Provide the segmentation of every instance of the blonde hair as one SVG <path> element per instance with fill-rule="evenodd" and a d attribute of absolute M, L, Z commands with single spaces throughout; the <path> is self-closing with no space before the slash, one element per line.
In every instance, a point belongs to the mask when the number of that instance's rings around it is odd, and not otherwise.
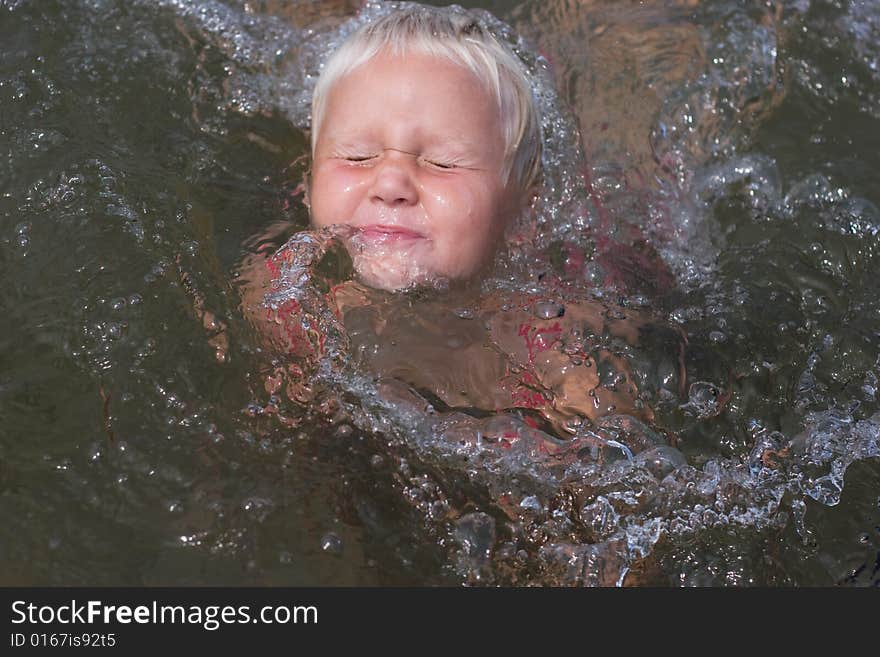
<path fill-rule="evenodd" d="M 329 92 L 337 81 L 381 52 L 397 56 L 415 53 L 445 58 L 473 73 L 496 99 L 501 118 L 505 152 L 502 180 L 506 183 L 511 174 L 520 190 L 528 190 L 536 181 L 540 170 L 541 150 L 540 128 L 535 102 L 523 65 L 517 57 L 493 35 L 479 19 L 460 7 L 443 8 L 406 4 L 375 21 L 362 26 L 345 41 L 326 63 L 313 93 L 311 145 L 313 153 L 325 111 Z"/>

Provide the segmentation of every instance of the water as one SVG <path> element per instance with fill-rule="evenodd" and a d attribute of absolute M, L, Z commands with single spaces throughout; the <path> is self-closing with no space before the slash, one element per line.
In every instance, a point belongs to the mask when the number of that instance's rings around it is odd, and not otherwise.
<path fill-rule="evenodd" d="M 673 328 L 640 345 L 615 345 L 631 362 L 653 417 L 610 414 L 598 420 L 449 408 L 428 392 L 373 377 L 356 351 L 375 337 L 336 325 L 322 293 L 348 275 L 345 259 L 332 245 L 315 273 L 280 292 L 297 298 L 327 337 L 327 356 L 314 362 L 313 390 L 291 390 L 239 307 L 245 259 L 276 248 L 308 224 L 298 187 L 307 168 L 308 97 L 324 53 L 351 28 L 357 2 L 151 2 L 7 0 L 0 5 L 0 267 L 4 283 L 0 292 L 0 529 L 3 584 L 484 584 L 877 585 L 880 518 L 878 232 L 879 11 L 869 3 L 795 0 L 775 4 L 731 2 L 567 2 L 483 4 L 528 40 L 515 45 L 532 68 L 544 115 L 546 179 L 539 200 L 518 228 L 521 239 L 477 296 L 377 295 L 376 312 L 401 318 L 398 337 L 405 341 L 407 318 L 426 320 L 455 352 L 480 339 L 486 312 L 552 323 L 588 298 L 613 313 L 649 314 Z M 584 336 L 565 336 L 556 360 L 584 369 Z M 390 352 L 435 361 L 427 343 L 411 341 Z M 480 375 L 449 383 L 485 393 Z M 525 310 L 503 305 L 523 293 L 537 296 Z M 321 261 L 303 245 L 303 265 Z"/>

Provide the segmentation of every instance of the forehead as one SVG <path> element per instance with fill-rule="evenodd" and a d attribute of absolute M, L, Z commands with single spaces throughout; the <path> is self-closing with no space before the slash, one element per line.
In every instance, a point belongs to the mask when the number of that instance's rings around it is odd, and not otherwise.
<path fill-rule="evenodd" d="M 419 53 L 393 54 L 381 52 L 340 77 L 329 89 L 325 120 L 360 117 L 358 124 L 369 116 L 371 110 L 377 110 L 378 118 L 384 117 L 391 118 L 400 111 L 414 113 L 425 119 L 467 125 L 470 119 L 488 119 L 497 123 L 500 112 L 497 100 L 487 84 L 468 68 L 443 56 Z"/>
<path fill-rule="evenodd" d="M 467 80 L 468 85 L 473 85 L 473 90 L 489 94 L 489 84 L 487 80 L 483 80 L 481 74 L 476 72 L 482 69 L 475 64 L 470 66 L 451 53 L 425 51 L 416 46 L 399 52 L 386 49 L 381 49 L 373 55 L 349 68 L 333 86 L 336 87 L 341 82 L 367 70 L 367 76 L 383 76 L 400 77 L 409 74 L 416 77 L 423 73 L 444 78 L 455 78 L 460 82 Z"/>

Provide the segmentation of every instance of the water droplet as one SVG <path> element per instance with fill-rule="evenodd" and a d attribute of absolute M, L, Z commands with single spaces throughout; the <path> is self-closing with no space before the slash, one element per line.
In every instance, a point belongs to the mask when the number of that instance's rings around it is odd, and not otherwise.
<path fill-rule="evenodd" d="M 551 319 L 564 316 L 565 310 L 564 305 L 551 301 L 537 302 L 533 307 L 533 311 L 536 316 L 542 319 Z"/>
<path fill-rule="evenodd" d="M 114 340 L 118 339 L 123 336 L 124 330 L 123 325 L 115 322 L 110 322 L 107 327 L 107 333 L 108 337 Z"/>
<path fill-rule="evenodd" d="M 689 389 L 689 400 L 681 408 L 694 412 L 699 418 L 704 419 L 715 416 L 719 411 L 719 403 L 720 391 L 718 387 L 709 382 L 697 381 L 692 384 Z"/>
<path fill-rule="evenodd" d="M 563 429 L 567 432 L 572 434 L 576 434 L 583 425 L 583 420 L 580 416 L 576 416 L 566 420 L 563 424 Z"/>
<path fill-rule="evenodd" d="M 598 496 L 595 501 L 583 507 L 580 512 L 580 518 L 583 523 L 594 531 L 601 535 L 607 535 L 614 531 L 618 526 L 620 516 L 605 496 Z"/>
<path fill-rule="evenodd" d="M 320 545 L 323 552 L 337 556 L 341 555 L 343 551 L 343 541 L 338 535 L 332 532 L 328 532 L 321 538 Z"/>
<path fill-rule="evenodd" d="M 660 445 L 637 454 L 634 458 L 634 462 L 641 465 L 655 476 L 659 481 L 679 467 L 687 464 L 686 458 L 680 451 L 670 446 Z"/>

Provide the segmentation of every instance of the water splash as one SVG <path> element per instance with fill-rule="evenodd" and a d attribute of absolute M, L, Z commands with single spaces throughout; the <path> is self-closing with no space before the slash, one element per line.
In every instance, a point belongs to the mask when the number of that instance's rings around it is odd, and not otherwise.
<path fill-rule="evenodd" d="M 307 130 L 309 96 L 324 56 L 355 26 L 389 6 L 373 2 L 349 23 L 337 17 L 301 26 L 230 3 L 174 1 L 158 3 L 87 2 L 56 25 L 63 67 L 15 52 L 5 62 L 0 97 L 14 126 L 3 146 L 3 297 L 9 330 L 34 356 L 0 380 L 0 394 L 27 409 L 22 436 L 9 451 L 12 488 L 22 489 L 38 463 L 52 470 L 59 500 L 78 500 L 80 528 L 60 535 L 64 513 L 31 523 L 43 491 L 3 518 L 9 535 L 52 537 L 15 546 L 22 563 L 58 564 L 73 581 L 108 581 L 158 561 L 148 550 L 135 567 L 101 556 L 92 564 L 43 552 L 72 543 L 122 545 L 107 527 L 120 522 L 119 507 L 132 513 L 119 532 L 161 547 L 158 562 L 181 549 L 230 572 L 250 572 L 263 547 L 272 527 L 301 510 L 278 493 L 314 498 L 307 481 L 344 480 L 308 469 L 328 467 L 325 449 L 373 449 L 363 468 L 395 490 L 408 542 L 422 531 L 441 549 L 453 582 L 529 584 L 738 583 L 774 581 L 759 552 L 793 526 L 805 541 L 811 536 L 809 502 L 837 506 L 850 467 L 878 456 L 876 237 L 880 222 L 867 168 L 826 166 L 828 127 L 797 137 L 816 146 L 795 167 L 755 133 L 763 118 L 800 93 L 809 100 L 795 110 L 831 116 L 848 105 L 866 122 L 876 117 L 876 9 L 869 3 L 784 2 L 781 21 L 761 3 L 709 3 L 685 19 L 700 55 L 682 83 L 654 71 L 646 73 L 665 101 L 649 128 L 655 155 L 640 188 L 607 151 L 584 161 L 580 125 L 558 98 L 553 66 L 496 19 L 483 17 L 526 61 L 542 111 L 547 176 L 536 203 L 520 225 L 522 244 L 488 285 L 544 296 L 527 310 L 543 320 L 570 315 L 570 300 L 553 285 L 574 282 L 599 296 L 642 308 L 656 305 L 651 291 L 621 292 L 657 251 L 675 271 L 667 315 L 688 333 L 687 378 L 677 377 L 676 357 L 662 339 L 642 356 L 640 389 L 651 389 L 664 431 L 625 414 L 591 424 L 575 416 L 559 433 L 527 413 L 484 413 L 446 408 L 418 390 L 359 371 L 348 338 L 324 296 L 347 273 L 327 273 L 337 258 L 333 239 L 301 234 L 271 303 L 303 304 L 300 327 L 309 339 L 325 336 L 315 380 L 325 390 L 285 416 L 278 433 L 264 431 L 284 410 L 279 387 L 214 360 L 200 324 L 189 316 L 194 290 L 234 325 L 237 312 L 209 267 L 213 217 L 251 216 L 274 193 L 247 184 L 259 162 L 305 146 L 266 138 L 261 121 L 282 115 Z M 40 442 L 44 429 L 32 420 L 56 415 L 59 391 L 86 390 L 55 445 Z M 160 149 L 137 112 L 146 92 L 173 121 Z M 240 185 L 242 206 L 200 209 L 192 189 L 205 188 L 205 198 Z M 254 342 L 233 332 L 232 364 L 256 361 Z M 355 524 L 383 537 L 384 525 L 359 501 Z M 284 556 L 295 550 L 299 526 L 282 525 Z M 6 2 L 2 9 L 13 22 L 37 3 Z M 45 20 L 7 37 L 17 43 L 53 25 Z M 479 303 L 460 304 L 460 319 L 477 323 Z M 243 164 L 244 149 L 230 144 L 253 144 L 259 157 Z M 293 562 L 323 547 L 314 535 Z M 269 402 L 241 407 L 254 389 Z M 345 536 L 346 560 L 359 544 Z M 589 19 L 599 2 L 578 7 Z M 73 121 L 80 115 L 94 117 L 93 126 Z M 163 572 L 188 570 L 185 559 Z M 36 448 L 32 463 L 16 454 Z M 613 250 L 643 241 L 642 250 Z M 52 372 L 49 385 L 32 372 Z M 35 299 L 35 281 L 49 292 Z M 403 563 L 411 553 L 389 549 Z M 563 28 L 547 26 L 546 40 Z"/>
<path fill-rule="evenodd" d="M 846 469 L 855 461 L 877 456 L 877 416 L 860 420 L 830 409 L 806 416 L 803 432 L 792 438 L 781 432 L 757 431 L 733 457 L 688 455 L 669 445 L 634 418 L 573 428 L 574 437 L 564 440 L 533 426 L 516 413 L 478 417 L 456 411 L 438 411 L 427 398 L 397 381 L 375 381 L 352 370 L 326 374 L 353 396 L 342 406 L 360 429 L 383 437 L 410 469 L 414 462 L 443 480 L 456 479 L 483 510 L 450 523 L 439 521 L 434 530 L 452 537 L 454 567 L 466 581 L 612 585 L 643 577 L 659 544 L 676 544 L 710 532 L 771 534 L 801 517 L 797 498 L 806 496 L 828 505 L 838 501 Z M 805 203 L 840 204 L 843 198 L 821 179 L 808 180 L 784 195 L 781 175 L 773 158 L 759 153 L 739 155 L 752 133 L 742 127 L 742 111 L 761 117 L 783 97 L 775 17 L 727 7 L 720 17 L 708 9 L 703 24 L 728 28 L 721 40 L 706 34 L 708 70 L 669 98 L 657 124 L 653 143 L 660 165 L 674 175 L 676 187 L 662 198 L 676 225 L 674 235 L 663 234 L 664 255 L 675 264 L 683 282 L 701 296 L 714 293 L 723 307 L 728 296 L 718 287 L 713 245 L 694 237 L 704 229 L 718 203 L 741 197 L 751 212 L 787 217 Z M 601 221 L 602 201 L 590 193 L 590 179 L 576 173 L 583 164 L 576 122 L 560 107 L 546 63 L 494 19 L 483 17 L 516 48 L 529 69 L 543 117 L 545 181 L 531 215 L 537 221 L 537 252 L 560 240 L 583 244 L 582 235 Z M 689 402 L 681 407 L 694 423 L 708 422 L 724 413 L 731 387 L 700 380 L 690 384 Z M 523 270 L 507 267 L 495 282 L 513 289 L 529 288 L 522 271 L 534 266 L 534 252 L 517 251 Z M 871 202 L 846 199 L 862 221 L 848 226 L 871 234 L 873 217 Z M 370 4 L 337 35 L 340 40 L 359 24 L 389 10 L 389 5 Z M 418 508 L 449 504 L 449 492 L 436 489 L 436 497 L 419 495 Z M 540 317 L 561 316 L 566 306 L 548 301 L 534 307 Z M 681 321 L 691 324 L 705 316 L 705 300 L 695 314 L 682 310 Z M 713 344 L 724 344 L 727 335 L 715 329 L 710 339 Z M 804 376 L 802 391 L 815 390 Z M 298 101 L 299 121 L 307 120 Z"/>

